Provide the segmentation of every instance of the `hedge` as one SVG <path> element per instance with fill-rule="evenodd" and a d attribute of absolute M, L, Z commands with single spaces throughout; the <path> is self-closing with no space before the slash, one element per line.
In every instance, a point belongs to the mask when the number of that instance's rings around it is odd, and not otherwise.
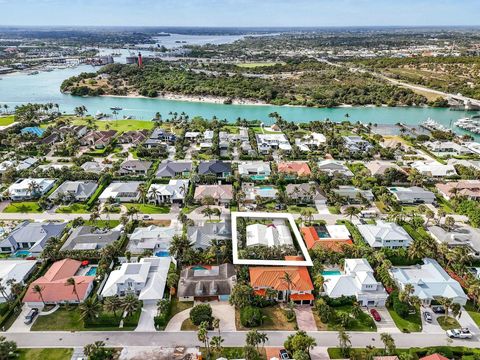
<path fill-rule="evenodd" d="M 260 309 L 255 307 L 249 306 L 248 306 L 240 310 L 240 319 L 242 326 L 250 328 L 252 327 L 256 327 L 262 325 L 263 321 L 263 315 Z"/>

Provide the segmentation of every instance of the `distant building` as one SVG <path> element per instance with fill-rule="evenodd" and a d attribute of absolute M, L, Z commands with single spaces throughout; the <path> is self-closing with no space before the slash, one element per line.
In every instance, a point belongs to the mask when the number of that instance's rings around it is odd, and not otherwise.
<path fill-rule="evenodd" d="M 99 250 L 119 239 L 121 232 L 118 230 L 104 230 L 91 226 L 79 226 L 73 230 L 61 248 L 60 251 L 71 250 L 85 251 L 92 250 Z"/>
<path fill-rule="evenodd" d="M 435 202 L 436 198 L 434 193 L 419 187 L 414 186 L 409 188 L 403 187 L 391 187 L 387 188 L 390 193 L 396 198 L 399 203 L 410 204 L 417 204 L 426 203 L 430 204 Z"/>
<path fill-rule="evenodd" d="M 31 199 L 38 198 L 47 193 L 51 189 L 52 189 L 56 181 L 55 179 L 35 178 L 22 178 L 24 179 L 19 179 L 8 188 L 9 197 L 14 201 L 22 201 Z"/>
<path fill-rule="evenodd" d="M 374 224 L 361 224 L 356 226 L 366 242 L 373 248 L 389 248 L 393 249 L 398 248 L 407 248 L 413 240 L 407 232 L 400 226 L 395 223 L 379 220 Z"/>

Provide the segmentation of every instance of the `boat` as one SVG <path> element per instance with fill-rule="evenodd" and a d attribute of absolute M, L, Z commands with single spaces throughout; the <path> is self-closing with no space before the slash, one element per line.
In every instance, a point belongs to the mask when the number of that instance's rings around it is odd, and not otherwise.
<path fill-rule="evenodd" d="M 26 74 L 30 76 L 39 74 L 39 71 L 33 71 Z"/>
<path fill-rule="evenodd" d="M 430 131 L 436 131 L 451 132 L 451 129 L 446 128 L 445 126 L 441 124 L 430 118 L 427 119 L 427 120 L 423 122 L 420 126 Z"/>
<path fill-rule="evenodd" d="M 110 107 L 110 110 L 117 111 L 124 110 L 120 107 Z"/>
<path fill-rule="evenodd" d="M 474 116 L 459 119 L 453 124 L 457 127 L 462 129 L 476 134 L 480 134 L 480 115 L 472 115 Z"/>

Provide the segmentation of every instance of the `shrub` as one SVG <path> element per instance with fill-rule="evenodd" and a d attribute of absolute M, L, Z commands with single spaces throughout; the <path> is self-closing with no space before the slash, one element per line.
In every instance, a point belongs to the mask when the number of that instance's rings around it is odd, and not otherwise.
<path fill-rule="evenodd" d="M 390 296 L 390 297 L 389 301 L 392 306 L 394 311 L 401 317 L 404 318 L 408 317 L 409 313 L 409 308 L 408 304 L 401 302 L 398 297 L 398 291 L 394 291 Z"/>
<path fill-rule="evenodd" d="M 255 327 L 260 326 L 263 322 L 263 315 L 260 309 L 250 306 L 248 306 L 242 309 L 241 310 L 240 315 L 240 319 L 242 326 L 247 327 Z"/>
<path fill-rule="evenodd" d="M 353 305 L 356 301 L 355 297 L 351 296 L 347 297 L 348 296 L 340 296 L 342 297 L 334 298 L 326 297 L 324 298 L 327 304 L 332 307 L 349 306 Z"/>
<path fill-rule="evenodd" d="M 212 319 L 212 310 L 210 305 L 206 304 L 201 304 L 194 306 L 190 311 L 190 319 L 194 325 L 199 326 L 202 322 L 207 321 L 205 322 L 211 323 Z"/>

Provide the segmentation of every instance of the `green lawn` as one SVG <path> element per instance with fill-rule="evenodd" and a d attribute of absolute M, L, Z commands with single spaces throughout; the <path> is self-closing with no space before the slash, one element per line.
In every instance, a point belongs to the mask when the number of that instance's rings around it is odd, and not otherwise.
<path fill-rule="evenodd" d="M 340 213 L 340 208 L 335 206 L 328 206 L 328 211 L 329 209 L 330 214 L 340 214 L 341 212 Z"/>
<path fill-rule="evenodd" d="M 117 130 L 119 132 L 123 132 L 133 130 L 138 130 L 145 129 L 149 130 L 153 129 L 155 123 L 151 121 L 135 120 L 111 120 L 107 121 L 95 121 L 95 126 L 96 124 L 99 130 L 106 130 L 108 124 L 109 129 L 113 130 Z M 76 118 L 72 123 L 75 125 L 87 125 L 86 119 Z"/>
<path fill-rule="evenodd" d="M 470 301 L 465 305 L 465 309 L 475 322 L 478 325 L 476 326 L 480 326 L 480 312 L 478 312 L 478 309 L 473 305 L 471 301 Z"/>
<path fill-rule="evenodd" d="M 125 206 L 128 208 L 135 208 L 142 214 L 166 214 L 170 212 L 170 207 L 166 206 L 158 206 L 150 204 L 129 204 Z"/>
<path fill-rule="evenodd" d="M 26 201 L 22 202 L 13 202 L 6 207 L 3 211 L 5 213 L 39 213 L 43 212 L 43 210 L 38 204 L 36 201 Z"/>
<path fill-rule="evenodd" d="M 439 316 L 437 319 L 438 322 L 444 331 L 445 330 L 457 329 L 461 327 L 457 320 L 449 316 Z"/>
<path fill-rule="evenodd" d="M 75 213 L 82 214 L 89 213 L 89 211 L 86 206 L 85 204 L 76 203 L 66 206 L 61 206 L 57 208 L 55 212 L 58 213 Z"/>
<path fill-rule="evenodd" d="M 286 317 L 283 309 L 279 306 L 271 306 L 269 307 L 261 308 L 262 313 L 264 317 L 264 320 L 262 325 L 255 329 L 262 330 L 276 330 L 291 331 L 295 331 L 297 325 L 296 320 L 289 322 Z M 251 329 L 243 327 L 240 321 L 240 314 L 237 309 L 235 312 L 236 326 L 237 330 L 242 330 L 247 331 Z"/>
<path fill-rule="evenodd" d="M 18 360 L 70 360 L 73 354 L 73 349 L 61 348 L 37 349 L 30 348 L 32 349 L 18 349 Z"/>
<path fill-rule="evenodd" d="M 244 350 L 243 347 L 222 347 L 221 353 L 212 353 L 210 359 L 215 360 L 219 358 L 234 359 L 241 359 L 245 358 Z M 263 360 L 267 359 L 264 347 L 259 347 L 260 356 L 259 360 Z M 202 347 L 200 350 L 204 359 L 207 359 L 207 354 L 206 349 Z"/>
<path fill-rule="evenodd" d="M 0 116 L 0 126 L 6 126 L 12 124 L 14 121 L 14 116 L 12 115 L 8 115 L 10 116 Z"/>
<path fill-rule="evenodd" d="M 242 63 L 236 65 L 239 67 L 244 68 L 248 68 L 265 67 L 270 67 L 275 65 L 279 63 L 275 62 L 250 62 L 248 63 Z"/>
<path fill-rule="evenodd" d="M 88 220 L 84 222 L 84 225 L 95 226 L 101 228 L 113 228 L 119 225 L 121 221 L 117 220 L 98 220 L 92 221 Z"/>
<path fill-rule="evenodd" d="M 400 317 L 392 308 L 387 308 L 394 321 L 397 327 L 403 332 L 421 332 L 422 328 L 421 318 L 420 311 L 418 311 L 414 314 L 408 315 L 406 319 Z"/>
<path fill-rule="evenodd" d="M 362 311 L 362 313 L 356 319 L 352 319 L 346 330 L 351 331 L 377 331 L 376 325 L 374 321 L 370 315 Z M 352 314 L 352 306 L 347 305 L 345 306 L 335 307 L 333 308 L 337 314 L 344 313 Z M 341 327 L 340 323 L 337 320 L 335 323 L 331 323 L 331 322 L 327 324 L 327 330 L 332 331 L 338 331 Z"/>
<path fill-rule="evenodd" d="M 287 206 L 287 211 L 290 213 L 299 213 L 303 210 L 301 209 L 310 209 L 314 215 L 318 213 L 317 209 L 313 208 L 314 207 L 302 206 L 291 205 Z"/>

